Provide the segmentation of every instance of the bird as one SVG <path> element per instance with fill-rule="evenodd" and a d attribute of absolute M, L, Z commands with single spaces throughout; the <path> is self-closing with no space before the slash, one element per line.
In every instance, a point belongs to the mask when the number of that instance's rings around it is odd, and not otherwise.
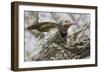
<path fill-rule="evenodd" d="M 67 41 L 68 30 L 70 26 L 74 25 L 75 24 L 70 22 L 72 21 L 66 20 L 62 20 L 58 23 L 52 22 L 45 22 L 37 23 L 28 27 L 27 29 L 29 30 L 33 30 L 36 29 L 40 32 L 47 32 L 52 28 L 57 28 L 58 32 L 63 40 Z"/>

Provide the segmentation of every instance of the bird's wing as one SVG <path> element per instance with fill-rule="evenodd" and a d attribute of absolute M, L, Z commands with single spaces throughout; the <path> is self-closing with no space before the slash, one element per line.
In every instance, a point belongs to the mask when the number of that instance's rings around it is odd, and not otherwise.
<path fill-rule="evenodd" d="M 56 23 L 52 22 L 40 22 L 42 23 L 38 23 L 34 25 L 28 27 L 27 29 L 31 30 L 36 29 L 42 32 L 46 32 L 52 28 L 56 27 L 58 25 Z"/>
<path fill-rule="evenodd" d="M 31 30 L 40 28 L 41 24 L 40 26 L 37 22 L 37 24 L 32 25 L 26 28 L 29 30 Z"/>

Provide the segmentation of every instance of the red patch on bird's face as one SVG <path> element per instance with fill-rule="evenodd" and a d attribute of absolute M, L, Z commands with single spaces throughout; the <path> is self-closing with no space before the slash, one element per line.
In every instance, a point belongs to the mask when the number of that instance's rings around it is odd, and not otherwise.
<path fill-rule="evenodd" d="M 65 23 L 69 22 L 67 21 L 66 19 Z"/>
<path fill-rule="evenodd" d="M 68 21 L 67 20 L 64 22 L 64 26 L 67 27 L 68 25 Z"/>

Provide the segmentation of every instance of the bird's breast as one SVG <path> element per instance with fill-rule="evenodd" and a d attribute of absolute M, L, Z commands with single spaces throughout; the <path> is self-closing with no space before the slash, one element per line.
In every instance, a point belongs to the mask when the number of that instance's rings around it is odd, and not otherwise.
<path fill-rule="evenodd" d="M 67 36 L 67 32 L 63 33 L 60 31 L 61 37 L 63 38 Z"/>

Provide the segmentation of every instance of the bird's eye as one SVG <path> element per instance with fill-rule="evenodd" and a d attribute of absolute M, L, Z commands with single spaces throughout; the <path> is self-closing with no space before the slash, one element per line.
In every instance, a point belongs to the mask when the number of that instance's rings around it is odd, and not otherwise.
<path fill-rule="evenodd" d="M 65 23 L 69 22 L 67 21 L 66 19 Z"/>

